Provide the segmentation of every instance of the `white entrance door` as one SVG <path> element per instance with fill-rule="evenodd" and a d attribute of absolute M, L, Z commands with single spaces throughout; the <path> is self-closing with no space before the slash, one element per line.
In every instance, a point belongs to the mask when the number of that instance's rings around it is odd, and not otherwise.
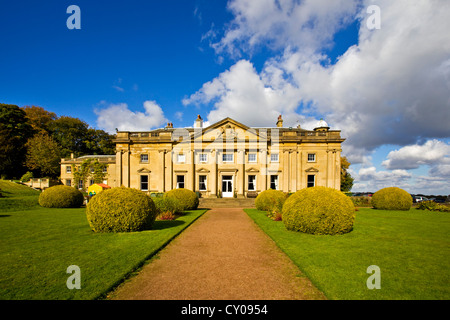
<path fill-rule="evenodd" d="M 233 197 L 233 177 L 231 176 L 222 176 L 222 197 L 226 198 L 227 197 Z"/>

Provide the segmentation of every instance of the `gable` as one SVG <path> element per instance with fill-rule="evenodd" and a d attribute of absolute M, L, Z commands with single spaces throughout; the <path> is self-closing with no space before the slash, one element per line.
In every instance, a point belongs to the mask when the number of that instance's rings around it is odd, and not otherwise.
<path fill-rule="evenodd" d="M 200 139 L 205 142 L 209 142 L 217 140 L 227 141 L 237 139 L 237 140 L 258 141 L 259 136 L 256 130 L 228 117 L 203 129 L 200 132 L 195 130 L 192 136 L 195 140 Z"/>

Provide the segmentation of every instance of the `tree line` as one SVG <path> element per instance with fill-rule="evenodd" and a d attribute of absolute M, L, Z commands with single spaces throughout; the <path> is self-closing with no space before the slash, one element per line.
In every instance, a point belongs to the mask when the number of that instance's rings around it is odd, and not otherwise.
<path fill-rule="evenodd" d="M 78 118 L 66 116 L 59 116 L 38 106 L 29 106 L 19 107 L 15 105 L 0 103 L 0 178 L 17 179 L 27 172 L 32 172 L 34 177 L 43 177 L 58 178 L 60 174 L 60 164 L 61 158 L 69 158 L 73 152 L 75 157 L 89 154 L 96 155 L 115 154 L 114 136 L 102 130 L 92 128 L 84 121 Z"/>

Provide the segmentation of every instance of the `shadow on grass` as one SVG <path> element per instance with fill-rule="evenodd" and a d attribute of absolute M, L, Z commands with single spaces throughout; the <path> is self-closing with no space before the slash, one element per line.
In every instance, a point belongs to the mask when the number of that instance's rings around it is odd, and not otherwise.
<path fill-rule="evenodd" d="M 159 220 L 155 221 L 151 229 L 152 230 L 161 230 L 174 227 L 181 225 L 185 223 L 184 221 L 174 220 Z"/>

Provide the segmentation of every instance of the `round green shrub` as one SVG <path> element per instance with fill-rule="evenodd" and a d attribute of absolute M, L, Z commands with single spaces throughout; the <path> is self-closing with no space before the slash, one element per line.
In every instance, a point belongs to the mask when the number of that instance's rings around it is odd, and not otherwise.
<path fill-rule="evenodd" d="M 82 206 L 84 201 L 83 194 L 78 190 L 72 187 L 63 185 L 57 185 L 46 189 L 40 194 L 39 199 L 39 204 L 44 207 L 53 208 L 77 208 Z"/>
<path fill-rule="evenodd" d="M 156 197 L 152 199 L 155 205 L 156 209 L 158 215 L 162 213 L 173 213 L 171 214 L 179 213 L 183 211 L 183 208 L 180 203 L 178 199 L 174 197 L 169 197 L 165 195 L 162 197 Z"/>
<path fill-rule="evenodd" d="M 388 187 L 379 190 L 373 194 L 372 199 L 372 204 L 375 209 L 390 210 L 403 210 L 407 211 L 411 208 L 413 201 L 412 197 L 409 193 L 404 190 L 397 187 Z"/>
<path fill-rule="evenodd" d="M 355 214 L 355 208 L 350 198 L 341 192 L 332 188 L 322 187 L 318 186 L 304 189 L 298 191 L 289 197 L 284 203 L 282 213 L 284 225 L 289 230 L 313 234 L 326 234 L 330 235 L 347 233 L 352 230 Z"/>
<path fill-rule="evenodd" d="M 287 197 L 285 193 L 279 190 L 269 189 L 259 193 L 255 200 L 255 207 L 259 210 L 266 211 L 270 214 L 281 213 L 283 205 Z"/>
<path fill-rule="evenodd" d="M 108 189 L 96 195 L 89 201 L 86 210 L 87 219 L 91 227 L 94 232 L 125 232 L 140 231 L 146 229 L 150 229 L 154 222 L 156 217 L 156 211 L 155 206 L 151 198 L 141 191 L 136 189 L 121 187 Z"/>
<path fill-rule="evenodd" d="M 180 189 L 175 189 L 168 191 L 165 195 L 165 197 L 173 198 L 177 200 L 180 205 L 180 207 L 181 211 L 190 210 L 196 210 L 199 204 L 199 199 L 196 193 L 190 190 L 182 188 L 178 188 Z"/>

